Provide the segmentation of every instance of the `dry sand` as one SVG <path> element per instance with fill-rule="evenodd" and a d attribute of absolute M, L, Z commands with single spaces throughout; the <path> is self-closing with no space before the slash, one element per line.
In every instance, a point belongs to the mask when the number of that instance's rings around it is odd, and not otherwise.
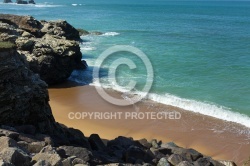
<path fill-rule="evenodd" d="M 118 136 L 123 136 L 132 137 L 135 139 L 147 138 L 149 140 L 153 138 L 167 142 L 173 141 L 180 146 L 187 148 L 193 148 L 204 154 L 212 157 L 216 159 L 227 160 L 233 160 L 240 166 L 250 155 L 250 129 L 241 125 L 235 123 L 227 122 L 221 120 L 187 111 L 177 108 L 160 104 L 150 101 L 144 101 L 131 106 L 124 107 L 112 105 L 101 98 L 96 92 L 95 87 L 89 86 L 75 86 L 71 84 L 66 84 L 59 87 L 53 87 L 49 89 L 50 99 L 50 104 L 52 108 L 55 119 L 59 122 L 71 127 L 79 129 L 87 136 L 93 133 L 98 133 L 102 139 L 113 139 Z M 166 119 L 147 119 L 139 120 L 129 118 L 125 119 L 125 112 L 137 112 L 135 111 L 144 113 L 147 112 L 164 111 L 169 112 L 176 111 L 181 113 L 181 119 L 176 120 Z M 99 112 L 97 113 L 105 112 L 111 113 L 123 112 L 120 120 L 118 114 L 116 119 L 103 120 L 86 118 L 78 120 L 69 118 L 69 114 L 71 111 L 74 116 L 76 112 L 84 113 Z M 119 97 L 122 95 L 116 92 L 110 91 L 113 96 Z"/>

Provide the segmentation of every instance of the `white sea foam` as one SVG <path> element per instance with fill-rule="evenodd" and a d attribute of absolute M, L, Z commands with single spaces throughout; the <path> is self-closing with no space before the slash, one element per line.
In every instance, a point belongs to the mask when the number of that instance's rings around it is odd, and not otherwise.
<path fill-rule="evenodd" d="M 60 7 L 64 5 L 58 5 L 44 4 L 36 4 L 33 6 L 40 8 L 54 8 L 52 7 L 56 8 L 54 7 Z"/>
<path fill-rule="evenodd" d="M 194 100 L 187 99 L 178 97 L 170 94 L 160 95 L 152 93 L 147 94 L 147 99 L 149 99 L 158 103 L 169 105 L 180 108 L 185 110 L 194 112 L 209 116 L 227 121 L 232 122 L 238 123 L 247 127 L 250 127 L 250 118 L 246 115 L 235 112 L 232 111 L 228 108 L 211 103 L 207 103 Z M 113 85 L 103 85 L 102 84 L 103 88 L 112 89 L 121 92 L 127 92 L 127 90 L 125 89 L 120 89 Z M 137 92 L 132 92 L 132 95 L 143 95 L 143 92 Z M 91 84 L 93 86 L 102 86 L 95 83 Z"/>
<path fill-rule="evenodd" d="M 77 6 L 79 4 L 72 4 L 72 6 Z"/>
<path fill-rule="evenodd" d="M 116 32 L 107 32 L 101 35 L 102 36 L 116 36 L 121 34 L 117 32 Z"/>
<path fill-rule="evenodd" d="M 81 50 L 89 51 L 96 50 L 96 48 L 91 46 L 84 46 L 80 48 L 82 49 Z"/>
<path fill-rule="evenodd" d="M 170 94 L 165 94 L 164 96 L 156 94 L 150 94 L 149 93 L 148 98 L 159 103 L 160 103 L 173 106 L 194 112 L 213 117 L 227 121 L 234 122 L 241 124 L 247 127 L 250 127 L 250 117 L 247 116 L 236 112 L 233 112 L 228 108 L 214 104 L 207 103 L 193 100 L 181 98 Z"/>
<path fill-rule="evenodd" d="M 45 1 L 45 3 L 31 4 L 22 4 L 12 3 L 8 3 L 5 5 L 12 5 L 19 6 L 32 7 L 45 8 L 60 7 L 64 5 L 55 5 L 50 3 L 46 3 Z M 0 3 L 0 4 L 4 4 L 6 3 Z"/>

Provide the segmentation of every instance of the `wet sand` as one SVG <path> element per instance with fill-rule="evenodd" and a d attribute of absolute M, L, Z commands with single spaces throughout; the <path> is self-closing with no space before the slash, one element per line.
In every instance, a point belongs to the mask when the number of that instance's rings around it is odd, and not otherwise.
<path fill-rule="evenodd" d="M 180 146 L 187 148 L 193 148 L 204 154 L 220 160 L 232 160 L 236 162 L 236 164 L 241 166 L 243 162 L 250 156 L 250 128 L 245 127 L 235 123 L 227 122 L 217 119 L 177 108 L 160 104 L 150 101 L 143 101 L 131 106 L 122 107 L 113 105 L 107 102 L 100 97 L 93 86 L 82 86 L 70 84 L 64 84 L 64 85 L 49 88 L 50 102 L 55 120 L 70 127 L 73 127 L 79 129 L 87 136 L 93 133 L 98 133 L 102 139 L 113 139 L 118 136 L 123 136 L 132 137 L 135 139 L 147 138 L 149 140 L 153 138 L 167 142 L 173 141 Z M 161 119 L 150 119 L 152 118 L 137 119 L 129 117 L 125 118 L 125 113 L 128 112 L 128 116 L 132 112 L 139 112 L 146 115 L 146 112 L 154 112 L 159 111 L 171 112 L 175 111 L 181 113 L 181 119 L 169 119 L 169 117 Z M 106 115 L 115 114 L 117 119 L 113 118 L 101 119 L 98 116 L 91 119 L 90 116 L 84 117 L 80 117 L 80 114 L 76 114 L 76 112 L 84 113 L 83 114 L 96 112 L 99 114 L 107 112 Z M 121 98 L 121 93 L 115 92 L 110 90 L 109 93 L 113 96 Z M 121 113 L 120 118 L 118 113 Z"/>

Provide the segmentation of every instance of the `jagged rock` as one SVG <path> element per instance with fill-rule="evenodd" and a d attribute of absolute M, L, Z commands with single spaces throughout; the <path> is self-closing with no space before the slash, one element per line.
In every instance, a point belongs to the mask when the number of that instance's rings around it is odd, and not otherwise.
<path fill-rule="evenodd" d="M 74 166 L 78 164 L 85 164 L 86 166 L 86 162 L 81 159 L 77 158 L 75 158 L 72 162 L 72 163 Z"/>
<path fill-rule="evenodd" d="M 77 129 L 71 128 L 67 128 L 68 135 L 70 135 L 69 140 L 72 143 L 70 144 L 80 145 L 82 147 L 89 149 L 91 149 L 91 147 L 87 139 L 81 131 Z"/>
<path fill-rule="evenodd" d="M 0 108 L 0 123 L 10 125 L 15 125 L 32 124 L 38 128 L 42 132 L 48 132 L 53 133 L 54 125 L 55 121 L 52 115 L 48 101 L 48 93 L 46 89 L 47 85 L 42 81 L 40 80 L 38 76 L 32 73 L 25 65 L 25 60 L 13 49 L 5 51 L 1 51 L 0 60 L 0 88 L 1 92 L 0 97 L 0 105 L 5 106 Z"/>
<path fill-rule="evenodd" d="M 63 149 L 64 150 L 66 155 L 69 156 L 76 156 L 76 157 L 81 159 L 86 162 L 90 161 L 90 160 L 92 156 L 92 154 L 88 149 L 79 147 L 67 146 L 60 146 L 59 149 Z"/>
<path fill-rule="evenodd" d="M 16 0 L 16 3 L 19 4 L 28 4 L 28 2 L 23 0 Z"/>
<path fill-rule="evenodd" d="M 2 134 L 8 137 L 13 139 L 17 139 L 19 137 L 19 133 L 8 130 L 2 129 L 0 129 L 0 134 Z M 0 109 L 0 116 L 1 114 L 1 107 Z M 1 95 L 0 93 L 0 97 L 1 99 Z M 1 100 L 0 98 L 0 102 L 1 104 Z M 1 90 L 1 85 L 0 88 Z M 1 57 L 0 59 L 1 61 Z M 0 118 L 1 119 L 1 116 Z M 1 123 L 1 120 L 0 121 Z"/>
<path fill-rule="evenodd" d="M 9 148 L 4 148 L 0 153 L 0 159 L 4 159 L 3 160 L 13 164 L 16 166 L 29 166 L 30 164 L 30 162 L 31 158 L 23 151 L 20 149 L 11 147 Z"/>
<path fill-rule="evenodd" d="M 218 161 L 221 163 L 225 165 L 226 166 L 236 166 L 236 164 L 232 161 Z"/>
<path fill-rule="evenodd" d="M 197 151 L 193 149 L 185 149 L 182 153 L 181 155 L 187 159 L 189 161 L 195 161 L 200 158 L 204 156 L 203 155 Z"/>
<path fill-rule="evenodd" d="M 159 151 L 159 150 L 152 147 L 151 149 L 150 147 L 150 151 L 149 149 L 148 154 L 152 154 L 154 157 L 155 158 L 159 160 L 160 159 L 164 157 L 166 157 L 166 155 L 165 155 L 160 152 Z"/>
<path fill-rule="evenodd" d="M 48 161 L 44 160 L 40 160 L 33 165 L 34 166 L 51 166 L 51 165 Z"/>
<path fill-rule="evenodd" d="M 44 160 L 46 161 L 53 166 L 62 166 L 62 161 L 61 157 L 57 154 L 40 153 L 39 153 L 37 154 L 36 155 L 32 157 L 32 161 L 30 162 L 34 163 L 38 162 L 40 160 Z"/>
<path fill-rule="evenodd" d="M 105 144 L 103 142 L 99 136 L 98 134 L 92 134 L 88 139 L 88 140 L 90 144 L 92 149 L 95 150 L 105 150 L 106 148 Z"/>
<path fill-rule="evenodd" d="M 37 132 L 45 134 L 49 134 L 53 140 L 55 140 L 58 145 L 74 143 L 72 144 L 76 145 L 90 147 L 87 140 L 84 136 L 79 130 L 69 129 L 60 125 L 56 123 L 53 116 L 48 102 L 49 98 L 47 89 L 47 84 L 39 78 L 39 76 L 30 71 L 25 60 L 24 56 L 18 54 L 15 48 L 9 47 L 11 48 L 0 48 L 0 92 L 0 105 L 3 107 L 0 107 L 0 123 L 10 126 L 15 126 L 24 125 L 28 124 L 36 127 Z M 0 129 L 0 133 L 19 141 L 32 142 L 36 142 L 40 141 L 34 136 L 26 134 L 21 134 L 11 131 Z"/>
<path fill-rule="evenodd" d="M 58 154 L 56 148 L 51 146 L 52 145 L 49 145 L 45 147 L 39 152 L 42 153 L 54 154 Z"/>
<path fill-rule="evenodd" d="M 45 146 L 46 145 L 45 142 L 33 142 L 29 144 L 28 145 L 28 151 L 31 153 L 39 153 Z"/>
<path fill-rule="evenodd" d="M 5 162 L 7 161 L 1 160 L 0 161 L 0 166 L 15 166 L 13 164 L 9 163 Z"/>
<path fill-rule="evenodd" d="M 159 144 L 158 144 L 156 139 L 153 139 L 151 142 L 153 148 L 159 148 Z"/>
<path fill-rule="evenodd" d="M 31 4 L 36 4 L 34 0 L 29 0 L 28 3 Z"/>
<path fill-rule="evenodd" d="M 181 162 L 176 166 L 195 166 L 193 164 L 187 161 L 183 161 Z"/>
<path fill-rule="evenodd" d="M 36 131 L 36 127 L 32 125 L 20 125 L 22 126 L 17 126 L 15 127 L 18 132 L 21 133 L 25 134 L 34 135 Z"/>
<path fill-rule="evenodd" d="M 2 124 L 0 128 L 3 129 L 15 132 L 18 132 L 16 128 L 9 126 L 3 125 Z"/>
<path fill-rule="evenodd" d="M 181 162 L 186 160 L 180 155 L 176 154 L 173 154 L 168 158 L 168 162 L 172 164 L 173 165 L 177 165 Z"/>
<path fill-rule="evenodd" d="M 94 31 L 89 33 L 92 35 L 103 35 L 103 33 L 102 32 Z"/>
<path fill-rule="evenodd" d="M 12 1 L 10 0 L 4 0 L 3 3 L 12 3 Z"/>
<path fill-rule="evenodd" d="M 5 136 L 1 137 L 0 138 L 0 151 L 5 148 L 12 147 L 18 147 L 18 145 L 16 141 L 8 137 L 3 137 Z"/>
<path fill-rule="evenodd" d="M 152 146 L 153 145 L 146 140 L 148 139 L 141 139 L 137 141 L 135 142 L 137 142 L 141 145 L 147 149 L 150 149 Z"/>
<path fill-rule="evenodd" d="M 41 134 L 39 134 L 39 133 L 35 135 L 35 138 L 46 143 L 46 145 L 52 145 L 53 146 L 54 145 L 54 141 L 53 140 L 49 135 Z"/>
<path fill-rule="evenodd" d="M 79 45 L 76 41 L 66 40 L 60 37 L 48 35 L 46 34 L 43 38 L 35 39 L 28 39 L 21 37 L 16 40 L 17 45 L 20 53 L 25 54 L 31 70 L 40 75 L 41 79 L 46 81 L 46 83 L 51 84 L 59 83 L 65 81 L 71 74 L 74 69 L 79 68 L 83 68 L 84 64 L 81 61 L 82 54 L 81 54 Z M 24 52 L 29 51 L 30 53 Z M 77 64 L 77 60 L 79 63 Z"/>
<path fill-rule="evenodd" d="M 137 160 L 139 159 L 144 161 L 144 158 L 146 154 L 146 152 L 139 148 L 135 146 L 130 146 L 126 152 L 125 155 L 125 161 L 128 163 L 133 163 L 133 165 L 136 161 Z"/>
<path fill-rule="evenodd" d="M 192 164 L 194 164 L 194 166 L 202 166 L 200 165 L 205 166 L 213 166 L 213 165 L 210 161 L 209 159 L 205 158 L 200 158 Z"/>
<path fill-rule="evenodd" d="M 21 141 L 17 142 L 18 145 L 22 150 L 27 151 L 28 149 L 28 145 L 30 145 L 26 142 L 24 141 Z"/>
<path fill-rule="evenodd" d="M 128 138 L 120 136 L 118 137 L 113 140 L 108 141 L 107 145 L 108 147 L 115 146 L 121 146 L 121 147 L 126 149 L 135 144 L 133 140 L 130 138 Z"/>
<path fill-rule="evenodd" d="M 170 166 L 170 165 L 167 160 L 166 158 L 161 158 L 158 163 L 157 166 Z"/>
<path fill-rule="evenodd" d="M 158 148 L 157 150 L 161 153 L 165 155 L 171 155 L 172 153 L 171 149 L 165 148 Z"/>
<path fill-rule="evenodd" d="M 22 16 L 7 14 L 0 14 L 0 21 L 7 23 L 14 26 L 15 27 L 26 31 L 38 37 L 41 37 L 42 35 L 41 31 L 39 30 L 42 28 L 42 24 L 38 21 L 32 17 L 30 16 Z"/>
<path fill-rule="evenodd" d="M 64 37 L 69 40 L 80 40 L 79 31 L 69 24 L 67 21 L 63 20 L 59 20 L 57 21 L 52 21 L 46 22 L 48 21 L 42 21 L 43 27 L 41 30 L 44 34 L 54 35 L 62 37 Z"/>
<path fill-rule="evenodd" d="M 163 148 L 168 148 L 169 149 L 178 148 L 180 147 L 175 144 L 176 143 L 171 142 L 167 142 L 169 143 L 161 144 L 162 149 Z"/>
<path fill-rule="evenodd" d="M 80 38 L 79 33 L 75 28 L 65 21 L 48 21 L 50 22 L 42 21 L 36 21 L 33 17 L 29 16 L 21 16 L 4 14 L 0 14 L 0 35 L 0 40 L 4 41 L 8 41 L 15 42 L 17 46 L 19 53 L 25 56 L 32 71 L 40 75 L 41 79 L 45 81 L 46 83 L 51 84 L 61 83 L 67 79 L 75 69 L 86 69 L 87 66 L 86 63 L 82 62 L 82 55 L 80 50 L 79 43 Z"/>
<path fill-rule="evenodd" d="M 78 31 L 80 36 L 89 35 L 91 33 L 83 29 L 77 29 L 77 31 Z"/>
<path fill-rule="evenodd" d="M 72 157 L 69 157 L 66 159 L 62 161 L 63 166 L 73 166 L 73 162 L 76 157 L 74 156 L 70 156 Z M 75 164 L 74 163 L 74 165 L 75 165 Z"/>

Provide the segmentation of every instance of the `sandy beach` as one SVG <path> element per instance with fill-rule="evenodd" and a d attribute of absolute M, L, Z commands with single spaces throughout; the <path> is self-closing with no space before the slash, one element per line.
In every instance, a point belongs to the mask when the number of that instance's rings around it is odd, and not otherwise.
<path fill-rule="evenodd" d="M 174 142 L 180 146 L 187 148 L 193 148 L 204 154 L 220 160 L 231 160 L 235 161 L 237 165 L 241 165 L 250 155 L 250 129 L 241 125 L 235 123 L 227 122 L 221 120 L 187 111 L 177 108 L 160 104 L 150 101 L 143 101 L 131 106 L 122 107 L 113 105 L 107 102 L 99 96 L 93 86 L 82 86 L 69 84 L 66 84 L 49 88 L 50 102 L 55 120 L 70 127 L 73 127 L 79 129 L 87 136 L 93 133 L 98 133 L 102 139 L 113 139 L 119 136 L 133 137 L 135 139 L 147 138 L 149 140 L 153 138 L 166 142 Z M 173 112 L 173 111 L 181 113 L 181 119 L 155 119 L 149 118 L 137 119 L 129 118 L 125 119 L 125 112 L 140 112 L 145 115 L 146 112 L 156 112 L 158 111 Z M 104 113 L 106 112 L 115 114 L 119 112 L 123 115 L 119 118 L 111 118 L 101 119 L 97 117 L 94 118 L 89 116 L 84 117 L 79 114 L 83 115 L 93 112 Z M 110 91 L 108 92 L 117 97 L 121 97 L 121 93 Z"/>

